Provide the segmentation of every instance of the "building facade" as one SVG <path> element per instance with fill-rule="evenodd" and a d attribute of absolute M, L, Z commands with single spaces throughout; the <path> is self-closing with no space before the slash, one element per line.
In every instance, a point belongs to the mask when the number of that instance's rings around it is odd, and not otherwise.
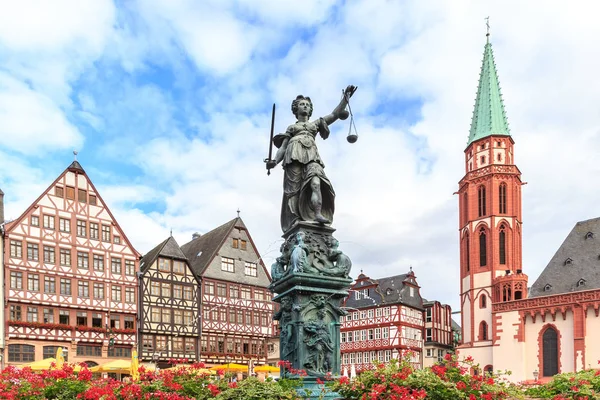
<path fill-rule="evenodd" d="M 528 278 L 522 266 L 521 174 L 515 163 L 515 144 L 510 133 L 502 99 L 489 36 L 485 48 L 476 101 L 469 138 L 465 152 L 465 175 L 459 184 L 460 284 L 462 328 L 462 343 L 458 348 L 462 357 L 472 356 L 484 371 L 509 370 L 513 372 L 507 379 L 518 381 L 549 377 L 558 373 L 577 371 L 595 364 L 600 357 L 600 347 L 593 338 L 600 330 L 600 280 L 596 271 L 600 252 L 600 219 L 579 222 L 572 231 L 528 292 Z"/>
<path fill-rule="evenodd" d="M 448 304 L 442 304 L 438 301 L 424 301 L 423 304 L 424 309 L 425 333 L 423 363 L 423 367 L 429 367 L 438 362 L 442 361 L 445 355 L 454 353 L 454 336 L 452 327 L 451 308 Z"/>
<path fill-rule="evenodd" d="M 228 363 L 247 364 L 251 370 L 253 366 L 267 363 L 267 341 L 274 336 L 274 327 L 272 319 L 274 307 L 268 287 L 270 283 L 270 277 L 245 225 L 241 218 L 237 217 L 225 224 L 203 235 L 195 234 L 193 240 L 181 247 L 194 273 L 202 281 L 201 298 L 202 332 L 200 344 L 200 355 L 202 362 L 212 365 Z"/>
<path fill-rule="evenodd" d="M 68 360 L 72 362 L 86 362 L 91 365 L 107 361 L 109 357 L 120 357 L 129 352 L 136 341 L 137 288 L 138 254 L 129 241 L 80 164 L 75 160 L 20 217 L 4 226 L 4 278 L 6 344 L 3 358 L 10 364 L 20 364 L 55 356 L 58 346 L 66 350 Z"/>
<path fill-rule="evenodd" d="M 199 360 L 200 316 L 200 281 L 193 273 L 184 254 L 173 237 L 169 237 L 145 255 L 140 259 L 139 312 L 139 320 L 138 353 L 140 361 L 153 363 L 160 368 L 168 368 L 170 359 L 186 360 L 194 362 Z"/>
<path fill-rule="evenodd" d="M 353 285 L 349 296 L 346 300 L 344 308 L 349 314 L 341 318 L 341 350 L 342 360 L 341 369 L 345 375 L 353 375 L 363 370 L 373 368 L 373 361 L 387 362 L 394 358 L 399 358 L 407 351 L 412 351 L 411 362 L 417 368 L 422 368 L 423 364 L 422 356 L 424 328 L 423 311 L 423 301 L 420 295 L 420 288 L 417 283 L 415 274 L 411 270 L 409 273 L 380 279 L 372 279 L 361 272 Z"/>

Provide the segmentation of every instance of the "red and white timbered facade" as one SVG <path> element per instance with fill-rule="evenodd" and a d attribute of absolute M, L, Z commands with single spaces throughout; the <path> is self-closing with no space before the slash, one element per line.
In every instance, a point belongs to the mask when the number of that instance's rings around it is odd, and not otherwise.
<path fill-rule="evenodd" d="M 65 348 L 70 362 L 99 363 L 109 357 L 128 357 L 136 341 L 137 277 L 139 255 L 130 243 L 80 164 L 75 160 L 20 217 L 5 226 L 5 248 L 4 259 L 6 334 L 5 360 L 10 364 L 19 364 L 53 356 L 59 346 Z M 109 338 L 114 338 L 115 347 L 108 349 Z"/>
<path fill-rule="evenodd" d="M 413 365 L 417 368 L 422 368 L 422 354 L 424 329 L 422 301 L 413 271 L 407 274 L 374 280 L 361 273 L 354 284 L 344 306 L 349 314 L 341 318 L 341 335 L 340 339 L 342 359 L 341 369 L 347 374 L 357 373 L 362 370 L 373 368 L 373 361 L 387 362 L 394 358 L 398 358 L 410 351 Z"/>
<path fill-rule="evenodd" d="M 425 332 L 423 367 L 429 367 L 442 360 L 445 355 L 449 353 L 453 353 L 454 345 L 454 338 L 452 328 L 451 307 L 438 301 L 425 301 L 423 305 L 425 309 L 424 313 L 425 317 Z"/>

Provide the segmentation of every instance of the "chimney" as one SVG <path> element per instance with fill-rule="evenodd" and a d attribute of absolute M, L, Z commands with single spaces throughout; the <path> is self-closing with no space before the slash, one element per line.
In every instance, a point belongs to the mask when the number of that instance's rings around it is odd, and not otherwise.
<path fill-rule="evenodd" d="M 196 232 L 192 234 L 192 240 L 194 240 L 200 238 L 202 235 L 200 233 Z"/>
<path fill-rule="evenodd" d="M 4 193 L 0 188 L 0 223 L 1 225 L 4 221 Z"/>

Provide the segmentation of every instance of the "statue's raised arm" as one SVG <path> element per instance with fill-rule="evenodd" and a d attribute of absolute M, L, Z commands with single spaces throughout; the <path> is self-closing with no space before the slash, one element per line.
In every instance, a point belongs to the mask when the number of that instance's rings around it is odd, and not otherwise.
<path fill-rule="evenodd" d="M 345 119 L 349 116 L 346 110 L 349 100 L 356 90 L 356 86 L 350 85 L 344 91 L 340 102 L 331 113 L 313 121 L 309 121 L 313 111 L 313 105 L 310 97 L 299 95 L 292 101 L 291 110 L 298 121 L 288 127 L 285 133 L 279 134 L 273 138 L 273 143 L 278 149 L 274 160 L 269 160 L 267 164 L 268 170 L 281 162 L 284 170 L 283 199 L 281 214 L 281 225 L 284 233 L 298 221 L 330 225 L 333 219 L 335 194 L 331 183 L 323 171 L 325 166 L 319 154 L 315 139 L 318 133 L 324 140 L 330 136 L 329 125 L 339 119 Z"/>

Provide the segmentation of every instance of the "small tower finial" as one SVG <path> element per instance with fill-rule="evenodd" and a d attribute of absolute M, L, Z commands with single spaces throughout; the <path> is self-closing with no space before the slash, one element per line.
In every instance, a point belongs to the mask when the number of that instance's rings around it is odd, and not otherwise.
<path fill-rule="evenodd" d="M 174 236 L 173 235 L 173 231 L 171 227 L 170 232 L 170 237 Z"/>
<path fill-rule="evenodd" d="M 485 18 L 486 22 L 486 28 L 487 32 L 486 33 L 487 41 L 489 42 L 490 31 L 489 16 L 488 16 Z"/>
<path fill-rule="evenodd" d="M 238 219 L 240 216 L 240 212 L 241 212 L 239 208 L 237 210 L 237 215 Z"/>
<path fill-rule="evenodd" d="M 73 150 L 74 160 L 74 161 L 78 161 L 77 160 L 78 151 L 77 150 Z"/>

